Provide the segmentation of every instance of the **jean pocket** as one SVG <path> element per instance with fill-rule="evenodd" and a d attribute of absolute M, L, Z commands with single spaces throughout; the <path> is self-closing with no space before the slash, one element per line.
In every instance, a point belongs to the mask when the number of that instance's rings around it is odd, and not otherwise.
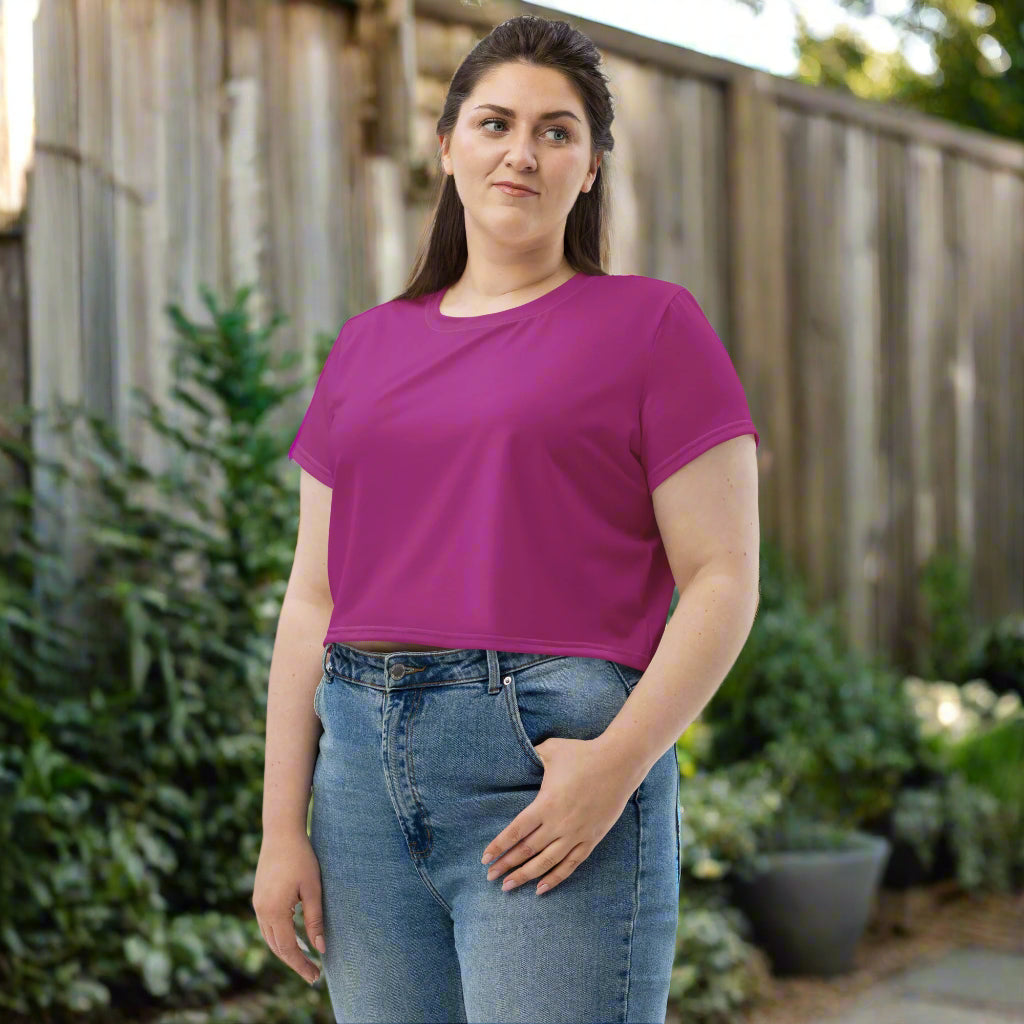
<path fill-rule="evenodd" d="M 321 702 L 323 689 L 327 680 L 327 674 L 324 673 L 314 692 L 313 699 L 313 709 L 318 718 L 322 718 L 322 711 Z"/>
<path fill-rule="evenodd" d="M 584 740 L 594 739 L 600 736 L 619 712 L 629 695 L 631 688 L 623 672 L 639 674 L 638 670 L 596 657 L 582 656 L 560 656 L 542 660 L 509 673 L 503 689 L 511 728 L 518 743 L 542 773 L 545 765 L 535 748 L 548 739 L 557 737 Z"/>
<path fill-rule="evenodd" d="M 643 675 L 643 671 L 627 664 L 609 660 L 609 664 L 615 669 L 625 686 L 628 693 L 631 693 Z"/>

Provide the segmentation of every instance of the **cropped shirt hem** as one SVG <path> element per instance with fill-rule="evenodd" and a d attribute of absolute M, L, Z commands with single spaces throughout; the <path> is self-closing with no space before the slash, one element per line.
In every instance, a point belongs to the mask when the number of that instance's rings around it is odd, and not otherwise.
<path fill-rule="evenodd" d="M 414 641 L 435 646 L 537 653 L 557 655 L 573 655 L 614 660 L 645 672 L 651 659 L 639 652 L 583 642 L 542 640 L 506 635 L 461 633 L 422 629 L 372 626 L 345 626 L 329 628 L 323 643 L 325 647 L 332 642 L 344 643 L 348 640 Z"/>

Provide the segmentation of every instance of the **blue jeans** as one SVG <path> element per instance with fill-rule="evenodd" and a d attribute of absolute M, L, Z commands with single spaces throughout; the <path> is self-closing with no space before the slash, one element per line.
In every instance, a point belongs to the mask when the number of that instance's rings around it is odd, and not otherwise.
<path fill-rule="evenodd" d="M 483 850 L 538 794 L 544 765 L 533 747 L 551 736 L 591 740 L 608 727 L 643 674 L 637 668 L 595 657 L 462 649 L 422 652 L 371 653 L 333 642 L 324 648 L 323 675 L 312 704 L 323 726 L 314 773 L 310 842 L 320 864 L 326 950 L 322 969 L 337 1022 L 664 1022 L 678 921 L 680 862 L 679 772 L 675 746 L 662 756 L 631 795 L 618 821 L 567 879 L 538 897 L 535 879 L 504 893 L 500 879 L 487 881 Z"/>

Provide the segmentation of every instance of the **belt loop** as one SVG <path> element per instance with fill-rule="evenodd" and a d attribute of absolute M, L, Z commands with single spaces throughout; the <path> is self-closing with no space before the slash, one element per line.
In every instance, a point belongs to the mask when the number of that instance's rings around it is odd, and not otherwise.
<path fill-rule="evenodd" d="M 330 651 L 333 644 L 329 643 L 325 645 L 322 660 L 322 675 L 326 675 L 328 671 L 327 665 L 328 666 Z"/>
<path fill-rule="evenodd" d="M 498 692 L 502 689 L 501 680 L 501 669 L 497 650 L 486 649 L 486 654 L 488 666 L 488 694 L 494 694 Z"/>

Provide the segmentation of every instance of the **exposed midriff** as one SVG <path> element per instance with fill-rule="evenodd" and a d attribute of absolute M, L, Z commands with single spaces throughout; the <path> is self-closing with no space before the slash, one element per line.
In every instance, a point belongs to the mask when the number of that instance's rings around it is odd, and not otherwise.
<path fill-rule="evenodd" d="M 365 651 L 376 653 L 384 653 L 416 651 L 432 651 L 449 650 L 450 648 L 411 644 L 399 644 L 373 640 L 364 642 L 347 640 L 343 642 L 349 646 Z"/>

